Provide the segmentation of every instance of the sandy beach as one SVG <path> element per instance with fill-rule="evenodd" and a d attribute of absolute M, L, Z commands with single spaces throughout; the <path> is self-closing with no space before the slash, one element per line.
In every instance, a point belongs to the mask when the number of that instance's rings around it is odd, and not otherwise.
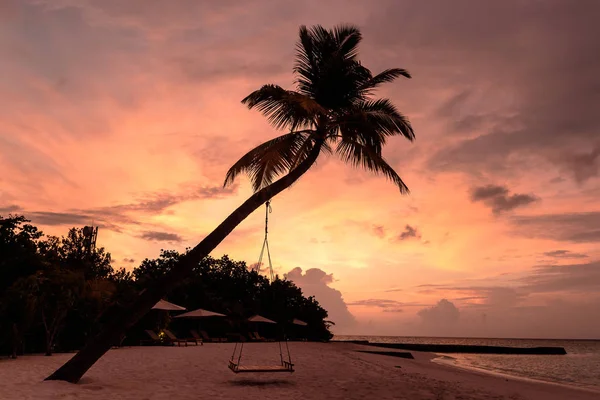
<path fill-rule="evenodd" d="M 233 349 L 233 344 L 207 344 L 203 346 L 177 347 L 136 347 L 111 350 L 91 369 L 77 385 L 60 382 L 43 382 L 44 378 L 73 354 L 59 354 L 49 357 L 35 355 L 0 361 L 0 399 L 189 399 L 208 398 L 231 399 L 239 398 L 252 399 L 361 399 L 374 396 L 379 399 L 426 399 L 441 400 L 452 399 L 571 400 L 598 399 L 599 394 L 548 384 L 515 380 L 473 372 L 431 362 L 434 354 L 413 352 L 414 360 L 357 352 L 374 348 L 347 343 L 306 343 L 292 342 L 290 347 L 297 371 L 292 374 L 233 374 L 226 366 Z M 273 363 L 278 359 L 278 346 L 272 343 L 252 343 L 245 346 L 242 360 L 244 364 Z"/>

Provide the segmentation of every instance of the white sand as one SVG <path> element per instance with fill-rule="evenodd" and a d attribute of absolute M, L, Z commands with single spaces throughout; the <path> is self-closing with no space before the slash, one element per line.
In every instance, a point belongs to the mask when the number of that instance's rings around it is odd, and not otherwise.
<path fill-rule="evenodd" d="M 208 344 L 196 347 L 137 347 L 111 350 L 86 374 L 79 384 L 74 385 L 63 382 L 43 382 L 43 378 L 73 355 L 61 354 L 50 357 L 38 356 L 23 356 L 16 360 L 0 360 L 0 399 L 169 399 L 283 399 L 428 399 L 437 400 L 500 399 L 579 400 L 600 398 L 598 394 L 551 385 L 513 380 L 471 372 L 431 362 L 432 354 L 414 352 L 415 360 L 361 353 L 355 350 L 377 350 L 373 348 L 343 343 L 304 343 L 292 342 L 290 346 L 297 371 L 292 374 L 234 374 L 226 367 L 234 344 Z M 254 343 L 246 345 L 242 361 L 251 364 L 262 361 L 278 361 L 278 349 L 275 343 Z"/>

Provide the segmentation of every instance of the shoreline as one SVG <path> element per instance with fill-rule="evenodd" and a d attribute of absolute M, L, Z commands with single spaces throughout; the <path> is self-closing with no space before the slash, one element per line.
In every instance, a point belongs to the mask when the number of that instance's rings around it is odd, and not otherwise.
<path fill-rule="evenodd" d="M 600 388 L 592 388 L 585 386 L 578 386 L 578 385 L 533 378 L 503 372 L 470 365 L 460 364 L 457 359 L 445 354 L 432 353 L 437 356 L 432 358 L 431 362 L 441 365 L 459 369 L 471 373 L 479 373 L 485 375 L 494 376 L 502 378 L 520 381 L 538 384 L 548 385 L 552 385 L 567 389 L 578 390 L 600 395 Z"/>
<path fill-rule="evenodd" d="M 371 342 L 368 340 L 352 340 L 348 341 L 337 341 L 340 342 L 346 342 L 382 348 L 386 348 L 400 350 L 417 351 L 435 353 L 479 354 L 525 355 L 566 355 L 567 353 L 563 347 L 520 347 L 508 346 L 486 345 L 443 344 L 388 343 L 384 342 Z"/>

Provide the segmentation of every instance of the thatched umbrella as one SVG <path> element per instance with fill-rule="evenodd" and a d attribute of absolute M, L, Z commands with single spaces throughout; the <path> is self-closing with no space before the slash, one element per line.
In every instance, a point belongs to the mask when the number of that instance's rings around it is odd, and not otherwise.
<path fill-rule="evenodd" d="M 169 302 L 161 299 L 151 308 L 153 309 L 169 311 L 182 311 L 186 310 L 186 308 Z"/>
<path fill-rule="evenodd" d="M 158 310 L 160 311 L 155 318 L 156 328 L 160 330 L 162 324 L 167 317 L 170 311 L 185 311 L 187 308 L 172 303 L 165 300 L 161 298 L 152 308 L 152 310 Z"/>
<path fill-rule="evenodd" d="M 219 313 L 202 309 L 195 309 L 197 310 L 190 311 L 179 315 L 174 318 L 194 318 L 215 317 L 226 317 L 226 315 L 224 314 Z"/>
<path fill-rule="evenodd" d="M 273 324 L 277 324 L 277 322 L 262 316 L 258 315 L 255 315 L 247 319 L 252 325 L 256 324 L 255 327 L 260 323 Z M 265 340 L 265 338 L 258 335 L 258 329 L 254 332 L 256 336 L 257 334 L 257 339 L 260 339 Z"/>
<path fill-rule="evenodd" d="M 295 326 L 298 326 L 305 327 L 309 325 L 305 322 L 301 320 L 294 318 L 291 323 Z M 299 338 L 296 336 L 305 336 L 307 335 L 301 335 L 300 332 L 304 333 L 305 334 L 306 332 L 306 328 L 300 328 L 296 329 L 292 329 L 292 331 L 296 337 L 297 340 Z M 304 340 L 305 339 L 301 337 L 300 340 Z"/>
<path fill-rule="evenodd" d="M 296 325 L 302 326 L 306 326 L 309 325 L 305 322 L 301 320 L 297 319 L 293 319 L 292 323 Z"/>
<path fill-rule="evenodd" d="M 248 321 L 253 322 L 260 322 L 273 324 L 277 324 L 278 323 L 274 321 L 262 316 L 258 315 L 255 315 L 247 319 Z"/>
<path fill-rule="evenodd" d="M 214 317 L 228 317 L 224 314 L 223 314 L 203 309 L 197 309 L 179 315 L 173 318 L 179 318 L 194 319 Z M 199 335 L 202 339 L 206 341 L 223 342 L 227 340 L 226 338 L 214 337 L 210 337 L 206 332 L 199 329 Z M 197 336 L 198 332 L 192 330 L 192 335 Z"/>

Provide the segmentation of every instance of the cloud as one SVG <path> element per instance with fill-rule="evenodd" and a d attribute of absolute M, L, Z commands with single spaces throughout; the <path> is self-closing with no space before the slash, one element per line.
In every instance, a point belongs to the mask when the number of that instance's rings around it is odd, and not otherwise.
<path fill-rule="evenodd" d="M 0 213 L 13 214 L 22 211 L 22 209 L 20 206 L 16 205 L 7 205 L 9 206 L 0 207 Z"/>
<path fill-rule="evenodd" d="M 219 186 L 193 185 L 187 185 L 181 185 L 180 193 L 174 193 L 170 191 L 158 192 L 142 195 L 136 202 L 125 204 L 104 207 L 92 210 L 97 213 L 118 214 L 126 212 L 131 212 L 154 213 L 163 211 L 168 208 L 186 201 L 218 199 L 237 194 L 238 185 L 233 185 L 226 188 Z"/>
<path fill-rule="evenodd" d="M 146 231 L 137 236 L 145 240 L 152 241 L 157 241 L 178 242 L 182 242 L 183 238 L 180 235 L 172 233 L 152 231 Z"/>
<path fill-rule="evenodd" d="M 26 217 L 31 219 L 34 223 L 42 225 L 53 226 L 65 225 L 72 226 L 90 225 L 94 220 L 94 216 L 91 214 L 64 212 L 36 211 L 32 212 L 26 212 Z M 100 222 L 99 226 L 109 228 L 112 226 Z"/>
<path fill-rule="evenodd" d="M 288 279 L 292 280 L 292 277 L 295 282 L 302 282 L 308 284 L 323 284 L 327 285 L 334 282 L 333 274 L 328 274 L 324 271 L 318 268 L 312 268 L 307 270 L 302 275 L 302 268 L 297 267 L 290 271 L 287 275 Z"/>
<path fill-rule="evenodd" d="M 408 307 L 423 306 L 426 304 L 411 302 L 407 303 L 394 300 L 386 299 L 364 299 L 348 303 L 348 306 L 357 306 L 378 308 L 385 312 L 404 312 L 403 307 Z"/>
<path fill-rule="evenodd" d="M 388 308 L 396 309 L 400 307 L 402 303 L 394 300 L 384 299 L 364 299 L 366 300 L 361 300 L 349 303 L 347 304 L 350 306 L 356 306 L 375 307 L 383 309 L 390 309 Z"/>
<path fill-rule="evenodd" d="M 400 313 L 404 312 L 404 310 L 400 308 L 385 308 L 381 311 L 389 313 Z"/>
<path fill-rule="evenodd" d="M 87 209 L 72 209 L 61 212 L 47 211 L 29 211 L 15 205 L 9 207 L 23 212 L 33 222 L 41 225 L 56 226 L 74 226 L 94 224 L 106 229 L 121 232 L 125 225 L 138 225 L 138 216 L 160 214 L 169 208 L 187 201 L 220 199 L 237 193 L 238 185 L 225 188 L 220 186 L 192 185 L 182 185 L 182 193 L 167 192 L 163 191 L 141 195 L 136 201 L 128 203 Z"/>
<path fill-rule="evenodd" d="M 439 291 L 446 291 L 468 293 L 470 296 L 454 299 L 458 301 L 479 300 L 483 300 L 482 302 L 475 304 L 479 307 L 507 307 L 514 306 L 520 303 L 528 294 L 522 290 L 513 287 L 503 286 L 444 286 L 437 289 Z"/>
<path fill-rule="evenodd" d="M 488 297 L 482 296 L 466 296 L 468 297 L 464 297 L 454 298 L 450 300 L 459 301 L 464 301 L 479 300 L 483 300 L 487 298 Z"/>
<path fill-rule="evenodd" d="M 590 262 L 566 265 L 543 265 L 535 266 L 526 274 L 520 273 L 509 278 L 502 276 L 483 280 L 489 285 L 435 285 L 432 290 L 439 293 L 463 293 L 467 296 L 456 297 L 451 301 L 464 302 L 460 308 L 445 302 L 443 307 L 430 307 L 420 311 L 419 315 L 423 322 L 421 334 L 472 336 L 523 337 L 560 337 L 593 338 L 600 334 L 600 321 L 589 317 L 600 312 L 600 260 Z M 454 320 L 459 321 L 455 323 L 447 322 Z"/>
<path fill-rule="evenodd" d="M 539 200 L 539 198 L 531 194 L 515 194 L 509 195 L 509 190 L 505 186 L 489 185 L 478 187 L 471 189 L 471 201 L 476 202 L 483 202 L 491 208 L 494 214 L 500 214 L 504 212 L 511 211 L 517 208 L 531 204 Z"/>
<path fill-rule="evenodd" d="M 405 227 L 404 231 L 399 234 L 397 238 L 398 241 L 402 241 L 412 239 L 420 239 L 422 235 L 418 232 L 417 228 L 407 224 Z"/>
<path fill-rule="evenodd" d="M 574 178 L 578 183 L 582 183 L 594 177 L 598 176 L 600 169 L 600 144 L 598 144 L 589 152 L 578 152 L 562 155 L 556 159 L 565 167 L 564 168 L 571 172 Z"/>
<path fill-rule="evenodd" d="M 418 316 L 422 319 L 423 323 L 430 325 L 448 325 L 457 323 L 460 317 L 460 313 L 457 307 L 453 303 L 446 299 L 442 299 L 434 306 L 422 309 L 418 312 Z"/>
<path fill-rule="evenodd" d="M 373 232 L 377 237 L 382 238 L 385 236 L 385 229 L 383 226 L 379 225 L 375 226 L 373 226 Z"/>
<path fill-rule="evenodd" d="M 392 289 L 384 290 L 384 292 L 399 292 L 404 290 L 400 288 L 394 288 Z"/>
<path fill-rule="evenodd" d="M 356 323 L 356 319 L 350 312 L 344 300 L 341 292 L 329 286 L 334 280 L 332 274 L 328 274 L 323 270 L 316 268 L 307 269 L 305 273 L 299 266 L 284 274 L 285 278 L 295 283 L 303 292 L 307 296 L 314 296 L 321 306 L 327 310 L 329 315 L 329 319 L 335 323 L 334 329 L 339 331 L 353 327 Z"/>
<path fill-rule="evenodd" d="M 444 108 L 449 131 L 454 131 L 456 123 L 471 118 L 478 122 L 471 127 L 473 134 L 458 141 L 455 136 L 448 138 L 432 156 L 428 165 L 440 171 L 459 170 L 471 174 L 506 171 L 528 160 L 545 160 L 550 163 L 565 150 L 582 150 L 594 141 L 600 128 L 595 105 L 600 103 L 596 72 L 600 67 L 600 54 L 594 50 L 598 27 L 590 16 L 600 11 L 600 4 L 591 0 L 575 3 L 549 0 L 542 5 L 524 2 L 506 1 L 493 4 L 468 1 L 436 2 L 403 10 L 404 20 L 395 27 L 388 17 L 402 6 L 391 1 L 372 17 L 378 24 L 377 40 L 390 47 L 390 51 L 404 53 L 410 50 L 414 60 L 427 60 L 432 67 L 419 65 L 421 78 L 430 79 L 432 84 L 447 82 L 448 74 L 453 81 L 454 101 Z M 439 62 L 443 62 L 447 73 L 444 77 L 436 77 L 434 73 Z M 401 36 L 406 39 L 396 44 L 392 38 Z M 578 71 L 571 75 L 564 71 Z"/>
<path fill-rule="evenodd" d="M 131 264 L 135 262 L 135 259 L 131 258 L 125 258 L 124 257 L 123 262 Z"/>
<path fill-rule="evenodd" d="M 435 115 L 440 118 L 446 120 L 449 126 L 449 132 L 453 133 L 457 136 L 465 136 L 483 130 L 492 126 L 501 121 L 502 117 L 495 114 L 477 114 L 473 113 L 473 103 L 478 101 L 471 88 L 457 92 L 436 109 Z"/>
<path fill-rule="evenodd" d="M 529 216 L 514 216 L 510 220 L 514 233 L 523 236 L 534 238 L 538 238 L 577 243 L 595 243 L 600 242 L 600 211 L 593 212 L 550 214 L 545 214 Z"/>
<path fill-rule="evenodd" d="M 482 288 L 478 291 L 474 291 L 477 293 L 481 293 L 485 299 L 486 306 L 487 305 L 495 307 L 500 306 L 504 307 L 515 306 L 521 302 L 528 294 L 522 292 L 515 288 L 509 287 L 500 287 L 496 286 L 498 287 Z"/>
<path fill-rule="evenodd" d="M 471 337 L 513 337 L 536 338 L 596 338 L 600 333 L 600 321 L 596 318 L 590 318 L 591 315 L 597 315 L 600 311 L 599 297 L 577 302 L 566 300 L 547 300 L 537 305 L 524 305 L 500 307 L 483 309 L 470 306 L 459 308 L 449 301 L 443 299 L 434 307 L 423 309 L 419 314 L 422 324 L 419 334 L 424 335 Z"/>
<path fill-rule="evenodd" d="M 587 258 L 589 256 L 588 255 L 580 253 L 575 253 L 568 250 L 554 250 L 556 251 L 552 251 L 541 253 L 545 256 L 554 258 L 565 259 L 583 258 Z"/>
<path fill-rule="evenodd" d="M 545 265 L 536 267 L 533 273 L 522 278 L 518 281 L 523 285 L 523 289 L 531 293 L 556 293 L 563 292 L 596 294 L 600 292 L 600 261 L 593 261 L 588 263 L 565 265 Z"/>

